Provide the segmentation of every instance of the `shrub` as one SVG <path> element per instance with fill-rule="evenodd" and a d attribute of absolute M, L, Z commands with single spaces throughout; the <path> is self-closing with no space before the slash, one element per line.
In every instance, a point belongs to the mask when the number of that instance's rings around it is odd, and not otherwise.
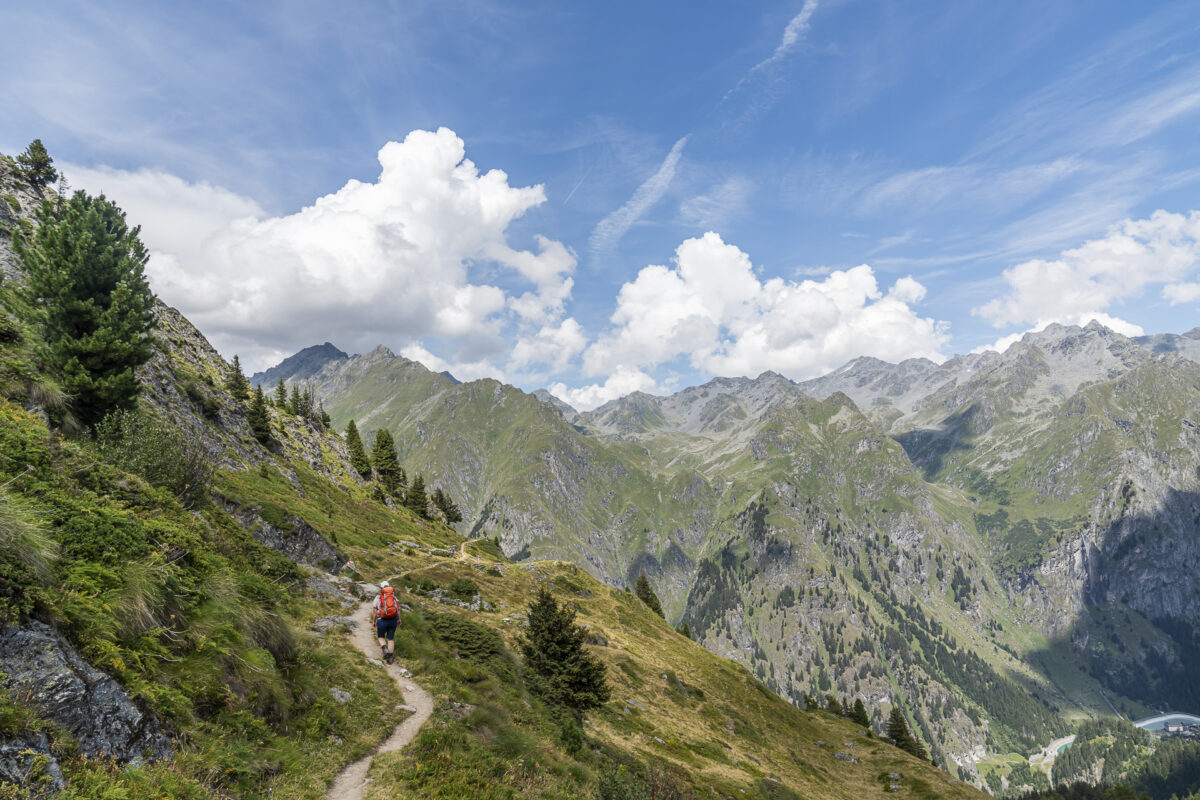
<path fill-rule="evenodd" d="M 188 398 L 202 413 L 207 419 L 216 419 L 220 408 L 220 402 L 218 398 L 195 381 L 190 379 L 185 379 L 182 384 L 184 393 Z"/>
<path fill-rule="evenodd" d="M 101 456 L 120 468 L 138 475 L 154 486 L 167 489 L 175 494 L 186 507 L 193 508 L 206 499 L 212 470 L 207 454 L 199 443 L 187 437 L 178 429 L 146 412 L 122 410 L 111 413 L 95 428 L 95 442 Z"/>
<path fill-rule="evenodd" d="M 460 577 L 455 579 L 448 588 L 448 591 L 457 598 L 464 601 L 469 601 L 473 599 L 475 595 L 479 593 L 479 589 L 476 583 L 469 579 Z"/>

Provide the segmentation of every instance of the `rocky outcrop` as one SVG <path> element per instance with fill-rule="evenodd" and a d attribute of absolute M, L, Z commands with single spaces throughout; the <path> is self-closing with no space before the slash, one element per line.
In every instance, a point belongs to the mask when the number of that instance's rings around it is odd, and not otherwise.
<path fill-rule="evenodd" d="M 17 256 L 11 246 L 12 237 L 23 230 L 32 231 L 31 223 L 44 200 L 55 196 L 53 189 L 32 186 L 19 175 L 6 157 L 0 155 L 0 277 L 7 281 L 21 276 Z"/>
<path fill-rule="evenodd" d="M 78 741 L 81 752 L 87 755 L 108 757 L 122 763 L 168 759 L 174 754 L 171 743 L 163 733 L 156 717 L 133 701 L 114 679 L 88 664 L 60 634 L 48 625 L 33 620 L 0 631 L 0 670 L 4 672 L 3 685 L 12 695 L 42 718 L 61 726 Z"/>
<path fill-rule="evenodd" d="M 43 734 L 35 733 L 14 739 L 0 742 L 0 785 L 10 784 L 28 792 L 30 797 L 36 799 L 49 797 L 65 788 L 65 781 L 58 762 L 51 753 L 49 741 Z"/>
<path fill-rule="evenodd" d="M 256 506 L 240 507 L 227 501 L 224 505 L 227 512 L 252 534 L 259 543 L 281 553 L 296 562 L 317 567 L 334 575 L 347 560 L 323 535 L 300 517 L 289 516 L 268 520 L 260 513 L 262 509 Z"/>

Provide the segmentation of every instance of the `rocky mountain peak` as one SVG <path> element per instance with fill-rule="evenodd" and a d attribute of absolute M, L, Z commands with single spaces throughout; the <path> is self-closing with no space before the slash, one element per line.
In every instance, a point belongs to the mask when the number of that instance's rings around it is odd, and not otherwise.
<path fill-rule="evenodd" d="M 320 372 L 328 363 L 347 360 L 349 356 L 331 343 L 327 342 L 305 348 L 283 360 L 277 365 L 267 370 L 257 373 L 250 377 L 251 384 L 271 388 L 281 379 L 285 382 L 304 380 Z"/>

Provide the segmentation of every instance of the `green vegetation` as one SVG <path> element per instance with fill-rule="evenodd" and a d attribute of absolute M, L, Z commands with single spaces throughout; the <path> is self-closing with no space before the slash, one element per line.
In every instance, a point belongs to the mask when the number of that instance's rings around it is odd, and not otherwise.
<path fill-rule="evenodd" d="M 580 720 L 584 712 L 601 706 L 609 700 L 611 691 L 605 678 L 605 665 L 583 649 L 587 631 L 575 624 L 575 610 L 565 605 L 560 606 L 552 595 L 542 588 L 528 610 L 529 628 L 520 645 L 526 667 L 531 674 L 529 679 L 532 690 L 549 703 L 570 711 Z"/>
<path fill-rule="evenodd" d="M 350 464 L 361 477 L 367 479 L 371 478 L 371 464 L 354 421 L 352 418 L 346 425 L 345 434 L 345 440 L 350 459 Z M 280 379 L 278 391 L 282 391 L 282 379 Z"/>
<path fill-rule="evenodd" d="M 430 498 L 433 505 L 440 513 L 445 522 L 452 525 L 462 521 L 462 515 L 460 510 L 448 493 L 439 488 L 435 488 Z"/>
<path fill-rule="evenodd" d="M 57 181 L 59 176 L 57 172 L 53 167 L 53 161 L 40 139 L 35 139 L 28 146 L 25 151 L 18 155 L 16 159 L 20 173 L 30 185 L 37 187 L 47 186 Z"/>
<path fill-rule="evenodd" d="M 88 426 L 96 423 L 112 410 L 133 407 L 140 388 L 133 372 L 150 357 L 154 299 L 143 273 L 148 255 L 138 236 L 139 228 L 128 228 L 123 211 L 104 198 L 78 191 L 66 203 L 45 201 L 40 212 L 40 226 L 28 242 L 23 236 L 15 242 L 27 277 L 26 298 L 41 329 L 42 343 L 38 354 L 69 399 L 76 418 Z"/>
<path fill-rule="evenodd" d="M 665 615 L 658 598 L 651 587 L 645 573 L 640 573 L 635 585 L 634 593 L 653 611 L 660 617 L 665 617 Z"/>
<path fill-rule="evenodd" d="M 225 389 L 235 400 L 242 401 L 248 400 L 250 396 L 250 390 L 249 383 L 242 369 L 239 356 L 235 354 L 226 376 L 225 383 Z"/>
<path fill-rule="evenodd" d="M 256 385 L 247 416 L 248 423 L 252 434 L 259 443 L 266 444 L 271 440 L 270 420 L 262 388 Z"/>
<path fill-rule="evenodd" d="M 899 705 L 893 705 L 888 721 L 886 731 L 886 737 L 897 747 L 923 760 L 928 758 L 928 754 L 919 739 L 913 736 L 903 712 Z"/>
<path fill-rule="evenodd" d="M 113 411 L 95 427 L 94 438 L 97 454 L 116 467 L 139 476 L 152 486 L 165 489 L 175 495 L 186 508 L 195 508 L 206 502 L 213 471 L 208 453 L 193 439 L 182 434 L 178 428 L 162 418 L 142 409 Z"/>
<path fill-rule="evenodd" d="M 386 429 L 380 429 L 375 436 L 370 461 L 374 468 L 376 477 L 383 490 L 389 495 L 394 495 L 403 484 L 402 472 L 391 433 Z"/>
<path fill-rule="evenodd" d="M 412 480 L 406 491 L 405 500 L 405 506 L 416 515 L 422 518 L 429 518 L 429 502 L 425 490 L 424 477 L 418 473 Z"/>

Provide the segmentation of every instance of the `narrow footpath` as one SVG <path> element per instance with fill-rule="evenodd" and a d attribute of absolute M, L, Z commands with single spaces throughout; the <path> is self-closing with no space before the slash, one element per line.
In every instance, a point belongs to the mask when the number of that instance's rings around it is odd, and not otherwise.
<path fill-rule="evenodd" d="M 401 750 L 413 740 L 420 728 L 431 715 L 433 704 L 433 697 L 409 678 L 402 677 L 399 662 L 385 668 L 401 690 L 405 704 L 415 709 L 414 713 L 398 725 L 391 735 L 371 753 L 347 767 L 334 779 L 325 796 L 325 800 L 362 800 L 368 782 L 367 775 L 374 755 Z M 372 603 L 367 602 L 353 616 L 355 623 L 351 638 L 353 644 L 369 658 L 378 660 L 380 652 L 374 628 L 370 623 Z"/>

